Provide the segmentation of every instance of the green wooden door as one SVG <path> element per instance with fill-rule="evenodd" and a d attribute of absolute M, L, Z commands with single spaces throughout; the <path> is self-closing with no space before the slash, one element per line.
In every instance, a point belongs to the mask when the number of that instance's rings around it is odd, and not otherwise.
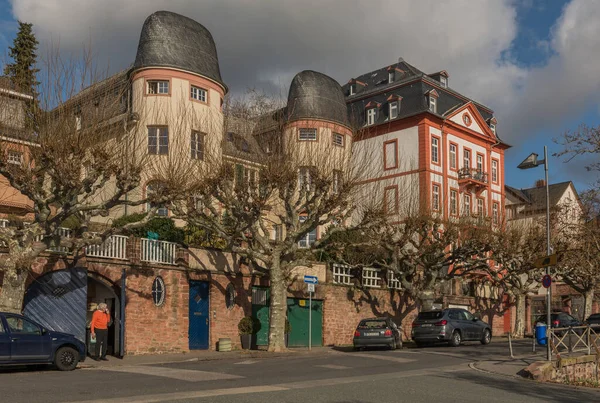
<path fill-rule="evenodd" d="M 269 300 L 269 292 L 268 288 L 260 287 L 252 287 L 252 316 L 258 320 L 260 326 L 256 335 L 256 345 L 264 346 L 269 344 L 268 343 L 270 317 Z"/>
<path fill-rule="evenodd" d="M 288 298 L 287 302 L 288 308 L 288 317 L 291 327 L 291 331 L 288 342 L 288 347 L 308 347 L 309 341 L 309 299 L 302 299 Z M 312 346 L 322 346 L 322 318 L 323 302 L 319 300 L 312 300 Z"/>

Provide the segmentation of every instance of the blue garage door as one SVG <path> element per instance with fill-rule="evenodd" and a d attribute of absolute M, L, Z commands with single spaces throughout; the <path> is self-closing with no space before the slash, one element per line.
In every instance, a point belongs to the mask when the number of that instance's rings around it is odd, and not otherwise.
<path fill-rule="evenodd" d="M 51 330 L 72 334 L 85 344 L 87 289 L 87 270 L 83 268 L 74 268 L 49 273 L 42 276 L 34 281 L 27 290 L 24 303 L 24 315 L 30 318 Z"/>

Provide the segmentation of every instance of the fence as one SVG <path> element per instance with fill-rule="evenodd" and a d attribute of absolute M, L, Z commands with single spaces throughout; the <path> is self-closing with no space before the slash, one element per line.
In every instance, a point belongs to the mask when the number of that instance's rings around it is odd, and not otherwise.
<path fill-rule="evenodd" d="M 126 260 L 127 258 L 126 252 L 127 248 L 127 244 L 128 236 L 114 235 L 106 239 L 105 242 L 99 245 L 90 245 L 86 247 L 86 255 L 92 257 L 109 258 Z"/>
<path fill-rule="evenodd" d="M 174 265 L 175 265 L 177 244 L 175 243 L 142 238 L 141 241 L 141 261 Z"/>
<path fill-rule="evenodd" d="M 551 349 L 553 354 L 560 356 L 561 353 L 565 354 L 580 352 L 600 354 L 599 344 L 600 340 L 600 326 L 582 326 L 558 328 L 551 328 L 549 339 Z"/>

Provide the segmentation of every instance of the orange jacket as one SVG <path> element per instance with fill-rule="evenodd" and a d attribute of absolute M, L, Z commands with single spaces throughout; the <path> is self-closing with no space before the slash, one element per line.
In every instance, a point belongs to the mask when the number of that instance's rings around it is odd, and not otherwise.
<path fill-rule="evenodd" d="M 104 330 L 108 328 L 108 324 L 110 320 L 110 315 L 109 313 L 105 313 L 99 310 L 96 310 L 93 314 L 91 324 L 91 333 L 95 333 L 95 329 L 97 329 Z"/>

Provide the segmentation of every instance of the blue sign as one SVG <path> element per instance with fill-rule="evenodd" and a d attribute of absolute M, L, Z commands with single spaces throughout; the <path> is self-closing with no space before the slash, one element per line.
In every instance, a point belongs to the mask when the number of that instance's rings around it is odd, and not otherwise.
<path fill-rule="evenodd" d="M 313 276 L 305 275 L 304 278 L 304 282 L 310 284 L 318 284 L 318 278 L 317 276 Z"/>
<path fill-rule="evenodd" d="M 544 275 L 542 280 L 542 284 L 544 288 L 549 288 L 551 285 L 551 279 L 550 275 L 546 274 L 547 275 Z"/>

